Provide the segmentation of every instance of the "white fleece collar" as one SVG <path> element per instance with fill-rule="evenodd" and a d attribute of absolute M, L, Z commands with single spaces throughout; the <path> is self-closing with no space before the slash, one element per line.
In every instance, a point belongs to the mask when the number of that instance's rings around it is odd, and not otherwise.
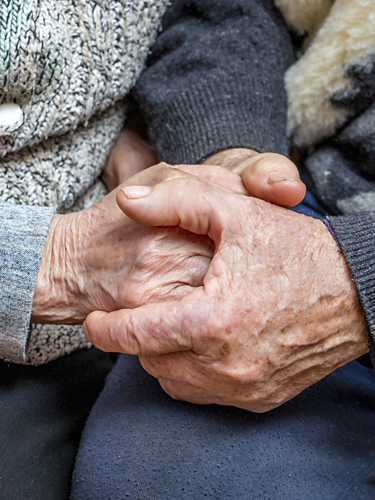
<path fill-rule="evenodd" d="M 286 74 L 285 80 L 288 99 L 288 129 L 294 143 L 299 146 L 308 146 L 330 136 L 350 118 L 351 109 L 335 105 L 331 98 L 355 90 L 353 81 L 348 74 L 348 68 L 355 66 L 371 67 L 374 63 L 375 55 L 375 0 L 275 0 L 275 3 L 282 13 L 289 27 L 300 34 L 307 34 L 304 53 Z"/>

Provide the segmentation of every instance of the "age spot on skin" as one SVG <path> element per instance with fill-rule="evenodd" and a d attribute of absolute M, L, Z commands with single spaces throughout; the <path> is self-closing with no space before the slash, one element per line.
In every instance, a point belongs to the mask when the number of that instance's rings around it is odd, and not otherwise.
<path fill-rule="evenodd" d="M 226 330 L 225 329 L 227 335 L 231 335 L 232 333 L 232 331 L 230 327 L 227 327 Z"/>
<path fill-rule="evenodd" d="M 221 353 L 220 351 L 221 357 L 229 356 L 228 355 L 230 354 L 231 350 L 229 343 L 224 343 L 221 349 Z"/>

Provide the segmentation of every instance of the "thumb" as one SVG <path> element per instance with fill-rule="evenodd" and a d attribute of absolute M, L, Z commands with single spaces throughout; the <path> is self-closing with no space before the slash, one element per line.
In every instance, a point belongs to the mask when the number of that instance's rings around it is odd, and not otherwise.
<path fill-rule="evenodd" d="M 124 213 L 138 223 L 154 226 L 178 226 L 196 234 L 208 234 L 214 241 L 218 239 L 230 216 L 230 209 L 233 205 L 233 197 L 239 199 L 248 199 L 241 195 L 233 194 L 219 187 L 204 182 L 194 177 L 185 177 L 163 182 L 152 187 L 140 186 L 126 186 L 117 193 L 117 203 Z"/>
<path fill-rule="evenodd" d="M 265 153 L 252 156 L 247 161 L 246 167 L 242 175 L 242 180 L 250 195 L 277 205 L 285 207 L 291 207 L 300 203 L 305 196 L 306 188 L 304 184 L 301 180 L 296 165 L 286 157 L 280 154 L 268 153 Z"/>
<path fill-rule="evenodd" d="M 125 353 L 133 355 L 156 355 L 196 349 L 193 339 L 206 325 L 210 316 L 209 304 L 203 300 L 204 296 L 201 287 L 190 294 L 189 300 L 147 304 L 134 309 L 124 309 L 111 312 L 97 311 L 90 313 L 83 325 L 84 333 L 90 342 L 103 351 Z M 200 305 L 200 316 L 197 315 L 197 300 Z"/>

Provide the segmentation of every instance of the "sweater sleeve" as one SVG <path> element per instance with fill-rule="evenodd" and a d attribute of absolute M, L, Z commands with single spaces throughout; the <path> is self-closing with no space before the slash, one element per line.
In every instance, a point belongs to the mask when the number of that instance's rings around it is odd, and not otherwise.
<path fill-rule="evenodd" d="M 286 133 L 286 99 L 283 80 L 284 73 L 293 60 L 291 40 L 280 14 L 274 6 L 272 0 L 173 0 L 163 19 L 163 28 L 153 47 L 145 68 L 134 89 L 134 94 L 148 126 L 149 140 L 160 159 L 172 163 L 196 163 L 221 150 L 238 147 L 248 147 L 262 152 L 269 151 L 287 154 L 288 144 Z"/>
<path fill-rule="evenodd" d="M 51 220 L 55 210 L 49 208 L 30 206 L 21 206 L 8 203 L 0 203 L 1 222 L 0 231 L 0 357 L 16 362 L 23 362 L 25 357 L 36 278 Z"/>
<path fill-rule="evenodd" d="M 358 295 L 358 299 L 362 307 L 369 335 L 369 339 L 370 353 L 373 365 L 375 366 L 375 278 L 374 274 L 375 264 L 375 212 L 368 212 L 358 215 L 350 215 L 334 217 L 332 216 L 328 217 L 329 222 L 338 240 L 351 272 L 352 277 L 357 289 Z"/>

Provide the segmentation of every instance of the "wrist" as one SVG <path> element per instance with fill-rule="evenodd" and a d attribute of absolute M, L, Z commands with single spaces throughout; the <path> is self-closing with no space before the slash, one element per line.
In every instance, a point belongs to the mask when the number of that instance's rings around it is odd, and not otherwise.
<path fill-rule="evenodd" d="M 321 232 L 320 240 L 324 249 L 320 257 L 326 261 L 326 272 L 325 281 L 327 279 L 326 292 L 328 288 L 328 281 L 335 284 L 333 287 L 337 293 L 331 295 L 336 298 L 330 306 L 335 312 L 334 319 L 338 326 L 337 335 L 345 348 L 342 350 L 343 356 L 347 356 L 346 362 L 350 361 L 368 352 L 368 344 L 366 324 L 362 308 L 358 300 L 358 294 L 357 289 L 353 281 L 350 270 L 338 241 L 331 227 L 323 220 L 314 219 L 314 222 L 317 226 L 317 231 Z M 321 311 L 324 317 L 325 312 Z"/>
<path fill-rule="evenodd" d="M 77 258 L 79 254 L 77 234 L 79 234 L 80 223 L 83 212 L 65 215 L 55 215 L 52 220 L 37 277 L 34 295 L 31 322 L 35 323 L 62 324 L 78 324 L 82 323 L 88 311 L 84 308 L 85 299 L 81 291 L 78 269 L 79 259 Z"/>

